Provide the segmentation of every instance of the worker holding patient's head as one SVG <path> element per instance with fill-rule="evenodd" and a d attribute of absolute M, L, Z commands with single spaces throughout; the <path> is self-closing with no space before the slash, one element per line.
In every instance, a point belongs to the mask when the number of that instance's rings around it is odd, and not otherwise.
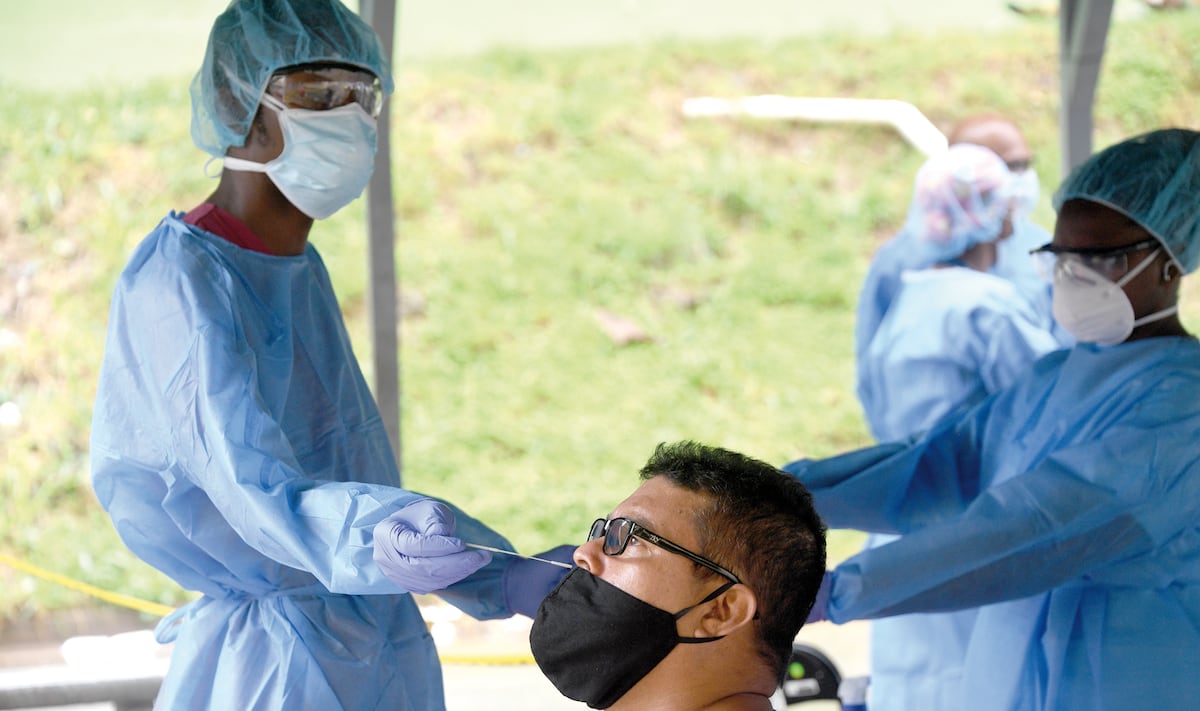
<path fill-rule="evenodd" d="M 1178 316 L 1181 280 L 1200 263 L 1200 131 L 1170 127 L 1130 138 L 1093 155 L 1066 178 L 1053 197 L 1058 214 L 1052 241 L 1037 250 L 1054 285 L 1053 312 L 1078 343 L 1041 358 L 1013 383 L 966 411 L 948 415 L 920 436 L 819 461 L 799 460 L 786 467 L 812 490 L 817 509 L 830 526 L 899 535 L 890 543 L 864 551 L 828 572 L 812 619 L 872 619 L 912 613 L 980 608 L 965 635 L 961 682 L 946 703 L 954 708 L 995 709 L 1193 708 L 1200 689 L 1188 650 L 1200 648 L 1200 535 L 1195 503 L 1200 495 L 1200 347 Z"/>
<path fill-rule="evenodd" d="M 437 654 L 411 593 L 435 593 L 480 619 L 532 613 L 566 570 L 545 563 L 468 548 L 468 542 L 511 551 L 504 537 L 447 503 L 401 488 L 396 459 L 377 408 L 354 355 L 327 270 L 308 236 L 315 220 L 334 214 L 361 194 L 374 165 L 378 111 L 393 85 L 388 63 L 373 29 L 337 0 L 235 0 L 214 23 L 203 65 L 192 85 L 192 135 L 197 145 L 224 163 L 216 189 L 187 213 L 170 212 L 136 249 L 114 290 L 93 422 L 91 456 L 93 488 L 129 549 L 199 597 L 159 624 L 159 640 L 175 644 L 157 709 L 442 709 L 444 704 Z M 569 562 L 573 545 L 543 555 Z"/>

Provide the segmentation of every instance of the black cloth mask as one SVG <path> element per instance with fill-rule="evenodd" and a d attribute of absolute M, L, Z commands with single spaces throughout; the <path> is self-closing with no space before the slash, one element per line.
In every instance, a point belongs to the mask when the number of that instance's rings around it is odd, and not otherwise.
<path fill-rule="evenodd" d="M 715 598 L 735 584 L 729 582 L 715 590 L 701 601 L 674 614 L 660 609 L 633 596 L 580 568 L 570 572 L 540 605 L 530 632 L 531 651 L 540 669 L 563 695 L 595 709 L 607 709 L 652 670 L 678 643 L 703 643 L 719 640 L 723 637 L 683 638 L 677 635 L 676 621 L 690 610 Z"/>

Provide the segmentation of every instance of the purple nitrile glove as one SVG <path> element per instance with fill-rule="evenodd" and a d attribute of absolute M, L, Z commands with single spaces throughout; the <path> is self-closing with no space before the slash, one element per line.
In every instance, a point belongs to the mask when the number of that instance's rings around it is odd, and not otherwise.
<path fill-rule="evenodd" d="M 502 576 L 502 582 L 506 605 L 513 612 L 533 618 L 542 601 L 571 570 L 535 560 L 520 558 L 514 558 L 505 569 Z M 535 556 L 573 565 L 573 554 L 577 547 L 573 545 L 562 545 Z"/>
<path fill-rule="evenodd" d="M 806 624 L 828 620 L 827 612 L 832 582 L 832 577 L 831 572 L 826 571 L 823 576 L 814 604 L 807 617 Z"/>
<path fill-rule="evenodd" d="M 409 504 L 382 520 L 373 530 L 374 544 L 373 558 L 385 576 L 407 591 L 421 594 L 443 589 L 473 573 L 491 561 L 491 553 L 478 550 L 466 550 L 462 541 L 454 536 L 455 520 L 453 512 L 443 504 L 430 499 L 422 499 Z"/>

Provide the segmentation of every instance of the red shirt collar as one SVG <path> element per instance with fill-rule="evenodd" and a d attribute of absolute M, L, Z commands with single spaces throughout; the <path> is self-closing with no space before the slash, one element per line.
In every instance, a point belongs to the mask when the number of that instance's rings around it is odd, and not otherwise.
<path fill-rule="evenodd" d="M 274 254 L 267 246 L 248 226 L 235 216 L 212 203 L 206 201 L 183 216 L 183 221 L 223 238 L 235 245 L 245 249 L 269 255 Z"/>

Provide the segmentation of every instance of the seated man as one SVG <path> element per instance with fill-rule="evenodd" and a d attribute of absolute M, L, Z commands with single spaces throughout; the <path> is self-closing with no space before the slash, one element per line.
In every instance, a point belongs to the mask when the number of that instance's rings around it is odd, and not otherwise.
<path fill-rule="evenodd" d="M 770 698 L 781 683 L 795 637 L 813 604 L 825 563 L 825 527 L 814 511 L 808 490 L 774 467 L 727 450 L 686 442 L 659 446 L 640 473 L 643 483 L 609 515 L 594 522 L 586 543 L 574 553 L 577 566 L 540 605 L 529 639 L 537 665 L 564 695 L 599 709 L 650 711 L 733 710 L 771 710 Z"/>

